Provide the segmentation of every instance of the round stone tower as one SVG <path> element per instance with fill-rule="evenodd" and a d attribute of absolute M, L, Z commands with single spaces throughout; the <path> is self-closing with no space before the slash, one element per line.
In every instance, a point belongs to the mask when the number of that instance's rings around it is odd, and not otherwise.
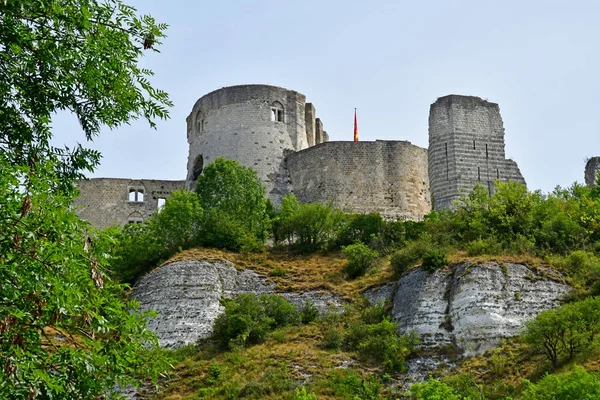
<path fill-rule="evenodd" d="M 256 170 L 267 189 L 267 196 L 275 204 L 279 204 L 283 195 L 290 192 L 291 188 L 284 158 L 288 154 L 308 147 L 307 131 L 305 125 L 305 96 L 297 92 L 278 87 L 265 85 L 243 85 L 222 88 L 199 98 L 187 119 L 187 138 L 189 146 L 187 169 L 186 188 L 193 189 L 197 179 L 204 167 L 220 156 L 237 161 Z"/>

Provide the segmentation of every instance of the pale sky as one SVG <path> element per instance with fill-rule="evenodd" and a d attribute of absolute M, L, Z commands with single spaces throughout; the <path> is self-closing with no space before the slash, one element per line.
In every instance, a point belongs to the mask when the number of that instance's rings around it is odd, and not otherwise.
<path fill-rule="evenodd" d="M 552 190 L 556 185 L 568 186 L 575 181 L 582 182 L 586 157 L 600 155 L 600 3 L 593 1 L 494 1 L 488 0 L 466 1 L 326 1 L 244 1 L 124 0 L 170 26 L 160 54 L 147 53 L 142 65 L 155 71 L 153 85 L 168 92 L 174 103 L 169 121 L 159 121 L 156 132 L 142 122 L 104 133 L 89 146 L 102 151 L 103 160 L 93 177 L 112 177 L 158 179 L 185 179 L 187 156 L 186 127 L 185 120 L 197 98 L 220 87 L 242 84 L 270 84 L 298 91 L 314 104 L 331 140 L 352 140 L 354 107 L 358 109 L 360 140 L 406 140 L 426 148 L 429 106 L 439 97 L 451 94 L 474 95 L 499 104 L 506 132 L 506 155 L 517 162 L 530 189 Z M 61 115 L 54 123 L 58 144 L 85 140 L 77 123 Z"/>

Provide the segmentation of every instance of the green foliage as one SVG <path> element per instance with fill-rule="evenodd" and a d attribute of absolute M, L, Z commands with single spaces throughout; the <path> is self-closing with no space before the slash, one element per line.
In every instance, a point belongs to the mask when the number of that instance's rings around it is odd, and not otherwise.
<path fill-rule="evenodd" d="M 323 247 L 330 239 L 334 238 L 343 220 L 343 213 L 331 204 L 312 203 L 304 204 L 300 204 L 292 193 L 283 197 L 279 214 L 273 224 L 274 236 L 277 243 L 286 242 L 290 245 L 294 245 L 302 250 L 309 251 L 313 251 Z"/>
<path fill-rule="evenodd" d="M 173 192 L 171 198 L 168 198 L 162 210 L 152 216 L 143 224 L 129 224 L 123 227 L 121 231 L 116 234 L 116 242 L 112 249 L 113 259 L 110 263 L 120 279 L 125 282 L 132 282 L 138 277 L 152 268 L 161 260 L 168 258 L 179 250 L 189 248 L 198 243 L 202 225 L 203 213 L 198 197 L 195 193 L 182 190 Z"/>
<path fill-rule="evenodd" d="M 374 400 L 379 400 L 382 388 L 376 377 L 372 376 L 368 378 L 364 378 L 358 375 L 356 371 L 348 368 L 343 369 L 336 369 L 332 371 L 330 376 L 325 379 L 317 380 L 313 386 L 326 388 L 327 392 L 332 392 L 341 398 L 347 399 Z"/>
<path fill-rule="evenodd" d="M 502 248 L 500 244 L 496 240 L 491 238 L 483 239 L 480 238 L 469 242 L 465 244 L 465 248 L 469 256 L 490 255 L 496 255 L 502 253 Z"/>
<path fill-rule="evenodd" d="M 384 302 L 380 302 L 375 305 L 364 309 L 363 309 L 360 314 L 361 321 L 366 324 L 377 324 L 383 321 L 384 319 L 389 317 L 389 313 L 385 306 Z"/>
<path fill-rule="evenodd" d="M 411 353 L 418 342 L 416 335 L 412 334 L 400 336 L 397 335 L 397 324 L 386 318 L 380 322 L 375 324 L 367 324 L 362 322 L 351 325 L 347 340 L 349 348 L 358 352 L 359 356 L 363 359 L 368 360 L 374 360 L 381 363 L 387 372 L 394 372 L 403 371 L 405 358 Z"/>
<path fill-rule="evenodd" d="M 323 344 L 326 349 L 336 351 L 340 350 L 343 344 L 344 340 L 344 334 L 343 329 L 336 325 L 330 325 L 325 328 L 323 336 Z"/>
<path fill-rule="evenodd" d="M 296 389 L 293 400 L 318 400 L 317 396 L 315 394 L 311 393 L 307 393 L 306 389 L 303 385 L 303 387 L 297 388 Z"/>
<path fill-rule="evenodd" d="M 137 384 L 148 377 L 155 379 L 166 367 L 162 353 L 154 352 L 157 340 L 145 327 L 146 313 L 139 313 L 136 302 L 124 302 L 126 288 L 113 282 L 104 268 L 108 261 L 105 249 L 110 248 L 113 238 L 93 231 L 75 215 L 70 206 L 75 194 L 73 182 L 98 165 L 101 154 L 78 145 L 72 149 L 52 146 L 52 120 L 58 111 L 71 112 L 76 116 L 87 139 L 93 138 L 104 127 L 114 128 L 141 117 L 154 126 L 154 119 L 168 117 L 166 107 L 171 105 L 166 93 L 152 87 L 148 79 L 153 72 L 137 66 L 143 50 L 159 45 L 167 25 L 157 24 L 151 16 L 138 16 L 136 10 L 117 0 L 99 2 L 92 0 L 43 0 L 34 2 L 17 0 L 0 3 L 0 48 L 2 63 L 0 78 L 0 271 L 0 363 L 4 372 L 0 375 L 0 399 L 43 398 L 47 399 L 114 398 L 114 384 Z"/>
<path fill-rule="evenodd" d="M 422 259 L 422 267 L 425 271 L 432 272 L 448 264 L 448 259 L 447 252 L 443 249 L 435 247 L 429 249 L 423 254 Z"/>
<path fill-rule="evenodd" d="M 299 315 L 300 321 L 303 324 L 308 324 L 316 320 L 319 315 L 319 312 L 317 308 L 311 302 L 307 300 L 305 304 L 301 310 Z"/>
<path fill-rule="evenodd" d="M 567 400 L 590 400 L 600 398 L 600 377 L 596 374 L 588 373 L 581 367 L 576 367 L 574 371 L 565 374 L 557 375 L 547 375 L 536 384 L 529 383 L 527 388 L 523 393 L 522 400 L 552 400 L 556 399 Z"/>
<path fill-rule="evenodd" d="M 257 175 L 256 171 L 251 168 L 243 166 L 237 161 L 230 160 L 220 157 L 206 167 L 198 179 L 196 189 L 205 215 L 201 239 L 203 244 L 218 247 L 223 247 L 234 250 L 240 249 L 243 245 L 249 245 L 252 240 L 264 241 L 268 225 L 267 202 L 265 195 L 265 189 Z"/>
<path fill-rule="evenodd" d="M 457 395 L 452 387 L 436 379 L 430 378 L 427 382 L 414 384 L 410 388 L 410 395 L 414 397 L 417 400 L 461 400 L 461 396 Z"/>
<path fill-rule="evenodd" d="M 337 235 L 336 242 L 337 246 L 346 246 L 356 242 L 369 243 L 373 237 L 377 236 L 381 233 L 384 223 L 383 219 L 379 213 L 373 212 L 368 214 L 350 214 L 346 216 L 346 220 L 341 227 Z"/>
<path fill-rule="evenodd" d="M 544 311 L 535 318 L 527 323 L 524 339 L 533 349 L 545 355 L 555 368 L 562 359 L 572 360 L 576 354 L 589 351 L 595 344 L 600 328 L 600 297 L 588 298 L 579 302 L 567 304 L 555 309 Z"/>
<path fill-rule="evenodd" d="M 222 299 L 221 301 L 225 308 L 225 312 L 219 316 L 215 322 L 213 334 L 213 339 L 223 347 L 233 349 L 263 342 L 271 331 L 277 328 L 295 323 L 298 319 L 297 314 L 293 306 L 281 296 L 263 294 L 258 297 L 253 294 L 242 294 L 234 299 Z"/>
<path fill-rule="evenodd" d="M 345 271 L 349 278 L 352 279 L 365 274 L 367 270 L 373 266 L 379 255 L 376 251 L 371 249 L 361 242 L 357 242 L 357 243 L 344 247 L 342 251 L 348 260 Z"/>
<path fill-rule="evenodd" d="M 428 245 L 426 237 L 424 240 L 412 241 L 404 248 L 395 252 L 390 259 L 390 264 L 392 268 L 397 275 L 401 275 L 407 271 L 411 267 L 419 263 L 420 260 L 427 250 L 430 244 L 430 242 Z"/>

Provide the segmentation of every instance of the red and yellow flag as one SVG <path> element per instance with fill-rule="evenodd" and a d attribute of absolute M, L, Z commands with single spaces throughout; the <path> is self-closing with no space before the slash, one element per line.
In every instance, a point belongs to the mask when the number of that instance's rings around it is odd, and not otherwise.
<path fill-rule="evenodd" d="M 354 122 L 354 142 L 358 142 L 359 141 L 358 136 L 358 131 L 357 118 L 356 109 L 355 107 Z"/>

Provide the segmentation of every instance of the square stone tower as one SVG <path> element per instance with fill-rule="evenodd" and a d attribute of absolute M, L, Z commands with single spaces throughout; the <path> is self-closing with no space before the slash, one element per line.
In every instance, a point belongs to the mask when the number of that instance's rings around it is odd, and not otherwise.
<path fill-rule="evenodd" d="M 489 102 L 478 97 L 455 95 L 438 98 L 430 107 L 428 165 L 433 206 L 435 210 L 451 207 L 461 194 L 470 192 L 477 183 L 487 188 L 490 194 L 494 193 L 494 181 L 515 181 L 526 184 L 516 163 L 505 158 L 504 128 L 498 104 Z"/>

